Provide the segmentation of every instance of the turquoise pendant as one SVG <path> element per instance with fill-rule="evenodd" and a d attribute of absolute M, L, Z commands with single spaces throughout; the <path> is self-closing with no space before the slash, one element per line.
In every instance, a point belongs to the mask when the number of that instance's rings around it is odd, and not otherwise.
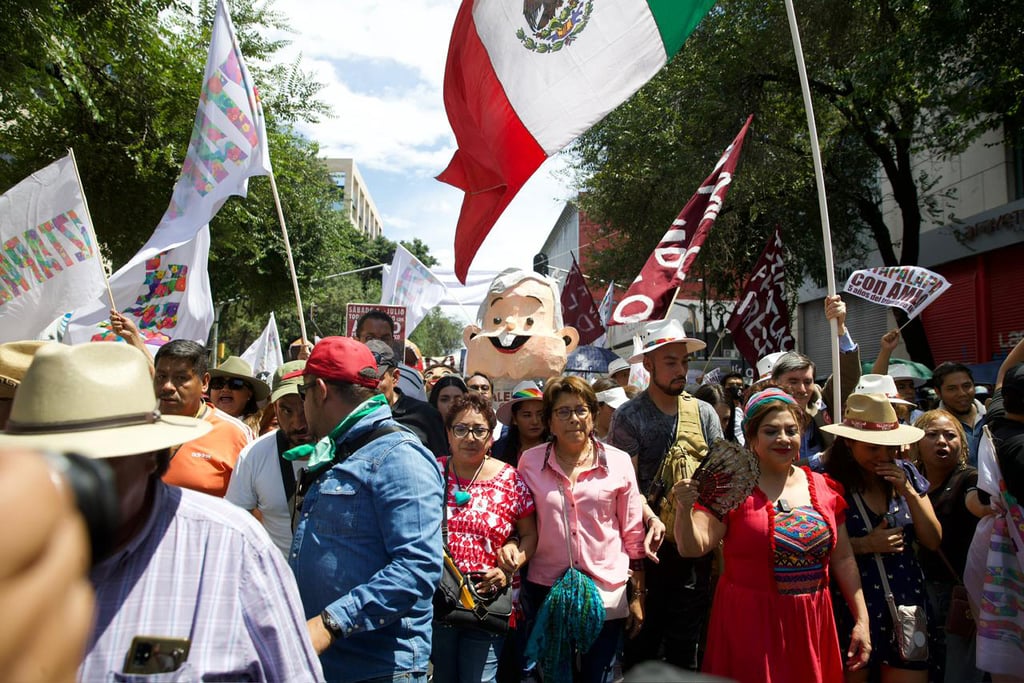
<path fill-rule="evenodd" d="M 454 493 L 454 498 L 456 505 L 463 506 L 470 502 L 471 498 L 471 494 L 468 492 L 459 490 Z"/>

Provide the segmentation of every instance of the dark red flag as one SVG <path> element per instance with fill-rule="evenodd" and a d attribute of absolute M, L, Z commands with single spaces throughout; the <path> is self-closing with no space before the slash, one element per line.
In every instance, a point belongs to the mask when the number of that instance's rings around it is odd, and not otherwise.
<path fill-rule="evenodd" d="M 573 261 L 565 282 L 561 296 L 561 301 L 564 324 L 575 328 L 579 334 L 579 346 L 587 345 L 598 339 L 605 331 L 600 315 L 592 295 L 587 286 L 583 275 L 573 255 Z"/>
<path fill-rule="evenodd" d="M 784 271 L 783 248 L 780 231 L 777 227 L 774 233 L 753 269 L 727 326 L 731 333 L 736 347 L 751 366 L 755 366 L 760 358 L 770 353 L 795 349 L 794 340 L 789 331 L 789 315 L 784 293 Z"/>

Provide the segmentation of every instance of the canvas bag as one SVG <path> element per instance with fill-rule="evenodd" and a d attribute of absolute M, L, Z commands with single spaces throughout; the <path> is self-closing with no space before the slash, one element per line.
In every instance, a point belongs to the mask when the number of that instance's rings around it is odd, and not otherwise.
<path fill-rule="evenodd" d="M 655 511 L 666 526 L 666 540 L 674 544 L 674 529 L 675 501 L 672 495 L 672 488 L 679 480 L 691 477 L 708 453 L 708 446 L 704 438 L 700 419 L 699 400 L 684 391 L 678 398 L 677 421 L 675 439 L 664 456 L 647 495 L 649 505 Z"/>

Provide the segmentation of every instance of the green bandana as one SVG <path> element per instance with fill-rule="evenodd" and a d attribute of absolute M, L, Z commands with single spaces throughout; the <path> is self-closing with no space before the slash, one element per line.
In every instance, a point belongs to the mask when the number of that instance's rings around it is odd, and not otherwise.
<path fill-rule="evenodd" d="M 320 440 L 315 444 L 306 444 L 294 447 L 281 455 L 287 460 L 292 461 L 309 457 L 307 468 L 313 470 L 334 460 L 337 442 L 351 427 L 368 414 L 387 404 L 387 398 L 382 394 L 377 394 L 362 403 L 325 437 Z"/>

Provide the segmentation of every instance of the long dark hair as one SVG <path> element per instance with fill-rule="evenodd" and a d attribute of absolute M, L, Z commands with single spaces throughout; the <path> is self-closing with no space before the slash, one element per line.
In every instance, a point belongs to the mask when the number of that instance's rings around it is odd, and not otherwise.
<path fill-rule="evenodd" d="M 437 408 L 438 401 L 441 390 L 449 386 L 457 386 L 464 394 L 468 393 L 468 389 L 462 378 L 457 375 L 452 374 L 441 377 L 434 385 L 432 389 L 428 400 L 431 406 Z"/>
<path fill-rule="evenodd" d="M 832 445 L 821 454 L 822 459 L 826 473 L 842 485 L 849 492 L 863 493 L 866 489 L 868 482 L 864 472 L 854 458 L 849 442 L 846 437 L 837 436 Z M 892 486 L 882 478 L 880 483 L 888 501 L 894 497 Z"/>

